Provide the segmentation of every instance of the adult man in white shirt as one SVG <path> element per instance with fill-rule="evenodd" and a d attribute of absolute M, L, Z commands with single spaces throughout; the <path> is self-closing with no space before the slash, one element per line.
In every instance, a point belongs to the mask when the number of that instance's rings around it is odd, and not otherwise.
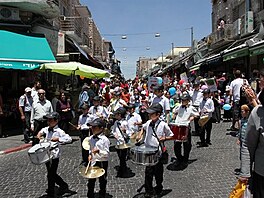
<path fill-rule="evenodd" d="M 159 103 L 163 108 L 163 113 L 160 118 L 165 121 L 167 121 L 167 123 L 169 123 L 170 107 L 169 99 L 164 96 L 164 86 L 162 85 L 154 88 L 154 93 L 156 96 L 154 97 L 151 105 L 156 104 L 154 103 Z"/>
<path fill-rule="evenodd" d="M 230 129 L 233 130 L 238 130 L 235 126 L 236 122 L 240 121 L 239 120 L 240 110 L 239 100 L 240 102 L 240 90 L 243 84 L 244 84 L 248 85 L 248 81 L 245 79 L 241 78 L 241 74 L 240 70 L 236 70 L 234 74 L 235 78 L 231 83 L 230 86 L 230 92 L 233 99 L 233 115 L 232 124 Z"/>

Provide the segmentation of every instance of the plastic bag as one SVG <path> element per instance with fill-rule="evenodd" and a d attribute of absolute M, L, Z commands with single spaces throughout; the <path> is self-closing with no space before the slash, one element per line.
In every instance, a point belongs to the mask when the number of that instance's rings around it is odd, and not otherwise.
<path fill-rule="evenodd" d="M 230 194 L 229 198 L 243 198 L 244 194 L 245 189 L 246 191 L 247 186 L 246 184 L 239 180 L 238 181 L 236 185 L 233 189 L 231 193 Z"/>
<path fill-rule="evenodd" d="M 248 184 L 243 194 L 242 198 L 251 198 L 251 193 L 248 187 L 249 187 Z"/>

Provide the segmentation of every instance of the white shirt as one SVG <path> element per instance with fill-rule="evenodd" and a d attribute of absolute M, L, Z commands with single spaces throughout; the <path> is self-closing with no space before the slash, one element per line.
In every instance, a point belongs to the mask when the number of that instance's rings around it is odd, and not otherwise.
<path fill-rule="evenodd" d="M 112 132 L 115 137 L 117 141 L 117 143 L 116 141 L 117 145 L 124 144 L 126 143 L 122 134 L 123 132 L 124 136 L 125 134 L 128 129 L 128 122 L 125 120 L 119 120 L 121 121 L 116 120 L 113 126 L 113 130 Z M 118 129 L 121 128 L 119 129 L 123 130 L 122 132 Z M 119 127 L 116 125 L 119 123 Z"/>
<path fill-rule="evenodd" d="M 193 91 L 192 92 L 192 97 L 191 95 L 192 99 L 192 105 L 195 106 L 199 107 L 201 102 L 203 99 L 203 92 L 202 94 L 201 90 L 195 90 Z"/>
<path fill-rule="evenodd" d="M 163 115 L 161 117 L 162 120 L 165 120 L 165 111 L 170 111 L 170 103 L 168 98 L 166 98 L 163 94 L 161 97 L 155 96 L 153 100 L 151 105 L 157 103 L 159 103 L 163 108 Z"/>
<path fill-rule="evenodd" d="M 78 126 L 80 126 L 80 130 L 88 130 L 89 128 L 89 126 L 87 124 L 95 119 L 95 117 L 90 114 L 86 114 L 85 116 L 85 114 L 81 114 L 79 117 L 78 122 Z"/>
<path fill-rule="evenodd" d="M 110 150 L 109 152 L 110 143 L 109 139 L 102 133 L 101 134 L 96 137 L 98 138 L 93 138 L 96 136 L 92 135 L 93 136 L 89 137 L 90 147 L 91 148 L 90 151 L 92 151 L 95 147 L 95 149 L 99 149 L 99 153 L 93 154 L 92 155 L 92 160 L 93 162 L 98 161 L 108 161 L 109 159 Z"/>
<path fill-rule="evenodd" d="M 177 114 L 175 122 L 176 125 L 181 126 L 189 126 L 190 121 L 190 117 L 195 116 L 199 116 L 199 112 L 198 111 L 195 107 L 189 105 L 188 104 L 186 108 L 181 105 L 179 106 L 178 107 L 174 109 L 174 113 Z"/>
<path fill-rule="evenodd" d="M 96 106 L 98 107 L 93 106 L 91 107 L 90 108 L 88 113 L 95 115 L 93 116 L 101 117 L 102 114 L 103 118 L 107 118 L 107 114 L 103 106 Z"/>
<path fill-rule="evenodd" d="M 32 87 L 31 94 L 31 95 L 33 99 L 33 101 L 35 101 L 39 99 L 38 92 L 35 88 L 36 87 Z"/>
<path fill-rule="evenodd" d="M 72 142 L 72 138 L 61 129 L 57 126 L 56 125 L 53 129 L 53 132 L 51 129 L 49 132 L 49 128 L 51 127 L 45 127 L 41 129 L 39 133 L 43 134 L 41 135 L 45 134 L 44 142 L 48 142 L 54 137 L 58 137 L 60 143 L 70 143 Z M 52 142 L 52 146 L 55 147 L 55 148 L 51 150 L 51 152 L 53 157 L 54 158 L 52 159 L 59 158 L 61 153 L 60 151 L 59 144 L 54 144 L 56 143 Z"/>
<path fill-rule="evenodd" d="M 130 136 L 134 133 L 139 131 L 139 129 L 138 125 L 133 124 L 136 123 L 142 123 L 142 120 L 140 115 L 135 112 L 133 114 L 132 112 L 132 117 L 129 113 L 126 117 L 126 120 L 128 124 L 128 129 L 127 134 Z"/>
<path fill-rule="evenodd" d="M 19 98 L 19 107 L 22 107 L 23 111 L 26 112 L 31 112 L 32 108 L 33 100 L 32 96 L 29 96 L 29 97 L 25 94 L 23 95 Z"/>
<path fill-rule="evenodd" d="M 231 82 L 230 86 L 231 92 L 233 96 L 233 100 L 234 102 L 238 102 L 240 99 L 240 89 L 241 87 L 244 83 L 248 85 L 248 81 L 245 79 L 239 78 L 237 78 Z"/>
<path fill-rule="evenodd" d="M 125 106 L 123 105 L 127 103 L 122 99 L 120 97 L 118 100 L 116 99 L 113 100 L 110 104 L 108 108 L 109 108 L 108 111 L 113 112 L 117 110 L 119 108 Z"/>
<path fill-rule="evenodd" d="M 144 142 L 146 147 L 155 147 L 160 149 L 159 144 L 159 142 L 155 136 L 153 132 L 153 130 L 151 126 L 150 127 L 151 120 L 150 120 L 143 124 L 143 128 L 146 132 L 146 134 Z M 163 137 L 170 137 L 174 135 L 167 123 L 161 120 L 158 120 L 155 124 L 155 131 L 158 137 L 158 138 Z"/>
<path fill-rule="evenodd" d="M 200 108 L 201 116 L 208 115 L 210 117 L 212 117 L 212 112 L 214 112 L 214 104 L 212 99 L 210 98 L 206 98 L 208 99 L 203 99 L 200 105 Z"/>

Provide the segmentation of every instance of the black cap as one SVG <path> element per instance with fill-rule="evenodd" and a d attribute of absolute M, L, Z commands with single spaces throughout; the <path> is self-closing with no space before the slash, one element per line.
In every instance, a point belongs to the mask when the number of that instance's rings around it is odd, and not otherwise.
<path fill-rule="evenodd" d="M 203 90 L 202 93 L 209 94 L 210 93 L 210 89 L 207 88 Z"/>
<path fill-rule="evenodd" d="M 114 110 L 113 114 L 120 114 L 124 116 L 126 113 L 126 109 L 124 107 L 119 107 L 115 112 Z"/>
<path fill-rule="evenodd" d="M 52 119 L 59 120 L 60 118 L 60 117 L 59 113 L 55 112 L 53 112 L 48 114 L 44 116 L 43 115 L 43 119 Z"/>
<path fill-rule="evenodd" d="M 135 104 L 133 103 L 129 103 L 127 106 L 128 109 L 133 108 L 135 108 Z"/>
<path fill-rule="evenodd" d="M 163 91 L 164 90 L 164 86 L 162 85 L 157 86 L 153 87 L 153 89 L 159 91 Z"/>
<path fill-rule="evenodd" d="M 180 98 L 182 99 L 180 100 L 190 100 L 190 95 L 187 93 L 183 93 Z"/>
<path fill-rule="evenodd" d="M 150 114 L 153 113 L 162 113 L 163 111 L 163 107 L 158 103 L 154 103 L 156 104 L 153 104 L 145 111 Z"/>
<path fill-rule="evenodd" d="M 89 105 L 87 104 L 83 104 L 81 107 L 82 111 L 83 110 L 89 109 Z"/>
<path fill-rule="evenodd" d="M 96 126 L 101 127 L 99 128 L 105 127 L 105 123 L 101 118 L 97 118 L 87 124 L 89 126 Z"/>
<path fill-rule="evenodd" d="M 100 101 L 100 97 L 98 96 L 96 96 L 92 99 L 95 101 Z"/>

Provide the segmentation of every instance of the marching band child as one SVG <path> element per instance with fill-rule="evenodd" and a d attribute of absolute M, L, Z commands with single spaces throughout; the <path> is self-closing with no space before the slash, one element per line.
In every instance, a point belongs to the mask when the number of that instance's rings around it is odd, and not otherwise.
<path fill-rule="evenodd" d="M 191 142 L 191 131 L 190 122 L 194 120 L 195 116 L 199 116 L 199 112 L 198 111 L 195 107 L 190 105 L 189 102 L 191 98 L 189 94 L 187 93 L 183 93 L 181 97 L 180 97 L 182 102 L 180 106 L 174 109 L 173 114 L 174 114 L 173 119 L 176 117 L 175 124 L 178 126 L 184 126 L 188 128 L 186 136 L 184 137 L 186 141 L 182 142 L 180 141 L 175 141 L 174 144 L 174 148 L 175 156 L 177 157 L 177 161 L 176 165 L 183 169 L 187 167 L 188 165 L 188 160 L 192 145 Z M 184 152 L 182 156 L 182 153 L 182 145 L 183 143 Z"/>
<path fill-rule="evenodd" d="M 125 144 L 128 143 L 129 139 L 129 137 L 127 133 L 126 133 L 128 130 L 128 123 L 125 119 L 126 113 L 126 109 L 122 107 L 120 107 L 113 113 L 115 117 L 116 120 L 114 124 L 112 133 L 116 139 L 116 144 L 119 145 Z M 119 171 L 118 169 L 117 177 L 125 177 L 125 176 L 127 172 L 127 166 L 126 162 L 128 150 L 128 148 L 124 148 L 120 149 L 117 149 L 117 153 L 120 161 Z"/>
<path fill-rule="evenodd" d="M 168 125 L 168 124 L 161 120 L 160 117 L 161 116 L 163 111 L 163 107 L 158 103 L 156 103 L 152 105 L 146 110 L 149 115 L 150 120 L 145 123 L 141 131 L 138 135 L 136 140 L 140 140 L 143 134 L 143 131 L 147 131 L 146 132 L 144 143 L 146 147 L 155 147 L 161 149 L 160 147 L 161 143 L 163 144 L 165 140 L 170 140 L 173 138 L 173 134 Z M 163 185 L 162 186 L 163 178 L 163 174 L 164 170 L 163 165 L 160 160 L 159 161 L 156 165 L 152 166 L 146 166 L 145 173 L 145 191 L 146 189 L 145 197 L 151 197 L 155 194 L 158 195 L 162 193 Z M 155 177 L 156 183 L 156 187 L 153 188 L 153 177 Z"/>
<path fill-rule="evenodd" d="M 105 136 L 103 132 L 105 127 L 105 123 L 101 118 L 97 118 L 91 122 L 88 123 L 89 126 L 91 126 L 93 135 L 90 139 L 89 137 L 90 148 L 90 152 L 88 160 L 92 162 L 92 166 L 97 166 L 104 169 L 105 170 L 105 174 L 100 177 L 99 176 L 100 189 L 99 194 L 99 198 L 103 198 L 106 194 L 107 176 L 108 162 L 110 150 L 109 152 L 110 140 Z M 94 193 L 95 183 L 96 179 L 89 179 L 88 182 L 88 190 L 87 197 L 90 198 L 94 198 Z"/>
<path fill-rule="evenodd" d="M 60 150 L 59 145 L 54 144 L 56 145 L 51 146 L 53 147 L 51 151 L 53 157 L 51 161 L 46 162 L 47 174 L 48 182 L 47 197 L 51 198 L 55 196 L 54 192 L 55 184 L 59 184 L 59 192 L 58 194 L 62 195 L 67 192 L 69 191 L 68 186 L 68 185 L 57 173 L 57 169 L 59 164 Z M 61 129 L 58 126 L 58 122 L 60 118 L 59 114 L 57 112 L 53 112 L 43 117 L 46 120 L 47 118 L 48 126 L 43 128 L 39 131 L 37 136 L 40 140 L 42 136 L 45 137 L 44 141 L 58 142 L 63 143 L 70 143 L 73 139 Z"/>

